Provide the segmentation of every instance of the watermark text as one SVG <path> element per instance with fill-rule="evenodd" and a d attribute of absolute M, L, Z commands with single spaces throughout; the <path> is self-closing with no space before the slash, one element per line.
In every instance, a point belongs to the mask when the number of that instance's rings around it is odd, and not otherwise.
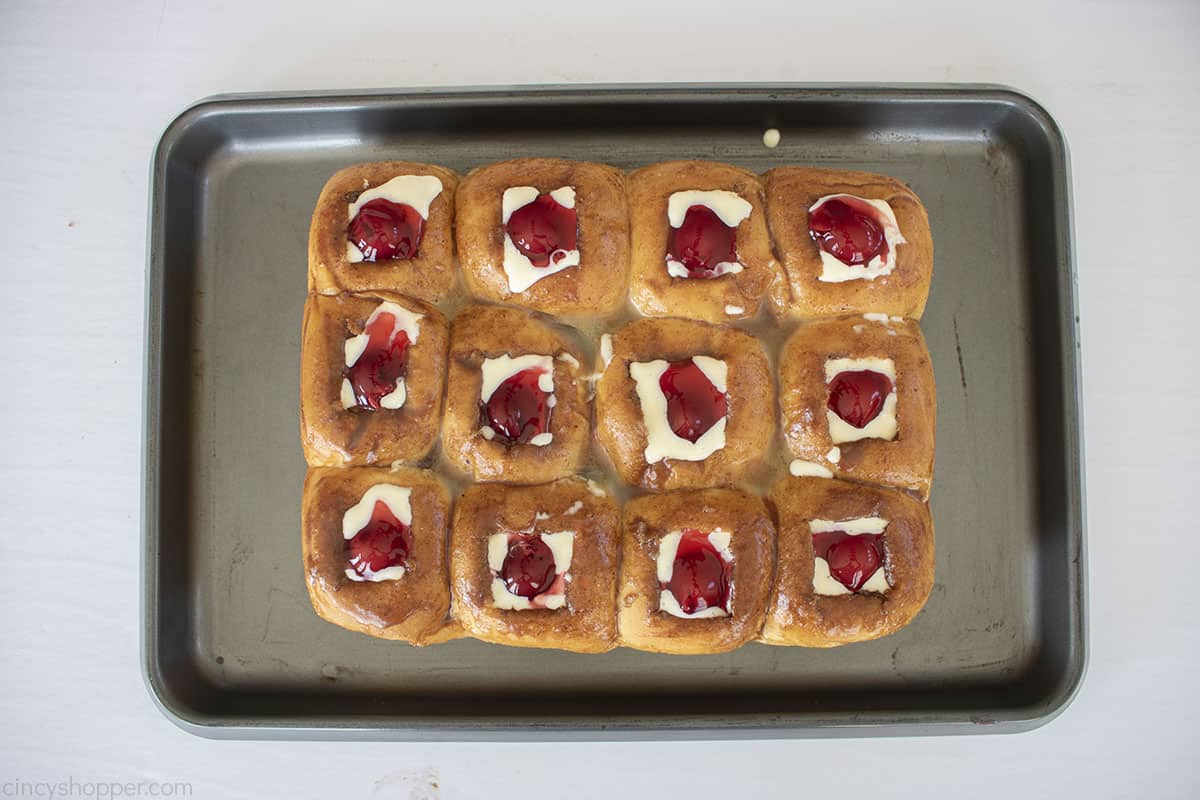
<path fill-rule="evenodd" d="M 193 796 L 193 788 L 190 782 L 178 781 L 134 781 L 78 779 L 72 776 L 62 780 L 38 781 L 7 779 L 0 781 L 0 798 L 42 798 L 49 800 L 60 798 L 184 798 Z"/>

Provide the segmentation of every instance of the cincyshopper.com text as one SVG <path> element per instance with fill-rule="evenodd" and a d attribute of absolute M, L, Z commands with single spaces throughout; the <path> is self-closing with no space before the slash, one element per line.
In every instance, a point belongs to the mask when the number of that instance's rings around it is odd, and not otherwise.
<path fill-rule="evenodd" d="M 42 798 L 49 800 L 64 798 L 186 798 L 193 795 L 191 782 L 171 781 L 79 780 L 71 776 L 64 780 L 34 781 L 12 779 L 0 781 L 0 798 Z"/>

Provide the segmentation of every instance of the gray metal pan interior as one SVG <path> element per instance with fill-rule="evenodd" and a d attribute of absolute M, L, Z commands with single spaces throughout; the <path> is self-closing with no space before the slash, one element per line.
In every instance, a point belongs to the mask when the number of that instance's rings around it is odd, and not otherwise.
<path fill-rule="evenodd" d="M 344 96 L 228 97 L 200 103 L 170 124 L 154 158 L 150 231 L 144 520 L 143 663 L 151 693 L 170 718 L 199 735 L 239 737 L 510 738 L 762 737 L 1016 731 L 1037 727 L 1069 703 L 1085 665 L 1082 489 L 1077 343 L 1066 147 L 1054 120 L 1025 96 L 999 87 L 818 88 L 769 86 L 442 91 Z M 352 634 L 321 621 L 309 607 L 300 566 L 299 501 L 304 465 L 297 439 L 298 362 L 308 223 L 317 192 L 333 170 L 354 162 L 395 158 L 440 163 L 458 169 L 521 155 L 552 155 L 632 166 L 674 158 L 710 158 L 761 170 L 786 162 L 857 168 L 892 174 L 910 183 L 928 205 L 937 248 L 933 291 L 923 323 L 939 383 L 938 466 L 933 498 L 938 544 L 936 586 L 925 611 L 906 629 L 884 640 L 825 651 L 751 645 L 726 655 L 670 658 L 621 649 L 599 657 L 505 648 L 468 640 L 422 649 Z M 778 148 L 765 149 L 760 135 L 767 126 L 783 132 Z"/>

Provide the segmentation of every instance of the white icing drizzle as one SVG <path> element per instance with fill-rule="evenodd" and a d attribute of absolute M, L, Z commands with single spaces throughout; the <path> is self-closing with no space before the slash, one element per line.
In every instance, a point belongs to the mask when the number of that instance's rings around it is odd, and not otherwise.
<path fill-rule="evenodd" d="M 738 194 L 727 190 L 686 190 L 672 193 L 668 199 L 668 221 L 672 228 L 680 228 L 690 207 L 700 205 L 707 207 L 715 213 L 725 225 L 735 228 L 751 215 L 752 205 Z"/>
<path fill-rule="evenodd" d="M 795 477 L 806 477 L 833 478 L 833 473 L 829 469 L 818 463 L 799 459 L 795 459 L 789 463 L 789 473 Z"/>
<path fill-rule="evenodd" d="M 614 354 L 613 347 L 613 340 L 611 334 L 605 333 L 600 337 L 600 353 L 605 368 L 611 363 Z"/>

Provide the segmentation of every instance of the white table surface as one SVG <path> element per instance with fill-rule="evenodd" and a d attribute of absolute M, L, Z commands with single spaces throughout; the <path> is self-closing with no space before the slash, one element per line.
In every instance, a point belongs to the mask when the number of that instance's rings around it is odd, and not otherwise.
<path fill-rule="evenodd" d="M 1200 558 L 1197 518 L 1199 361 L 1190 345 L 1200 292 L 1193 196 L 1200 165 L 1200 2 L 1053 4 L 1040 0 L 988 4 L 849 0 L 834 26 L 819 9 L 840 5 L 739 1 L 707 9 L 699 2 L 530 3 L 322 3 L 299 0 L 256 9 L 250 2 L 2 2 L 0 7 L 0 356 L 3 360 L 0 421 L 0 797 L 16 796 L 16 781 L 188 781 L 194 798 L 367 796 L 433 798 L 674 796 L 841 797 L 856 791 L 899 797 L 1185 796 L 1200 792 L 1196 726 L 1200 633 L 1189 576 Z M 1090 580 L 1090 666 L 1078 699 L 1059 719 L 1023 735 L 921 739 L 629 744 L 393 744 L 206 741 L 179 731 L 157 711 L 143 687 L 138 658 L 139 459 L 147 186 L 150 152 L 163 127 L 187 104 L 216 92 L 401 86 L 602 81 L 996 81 L 1023 89 L 1045 104 L 1063 125 L 1071 147 L 1084 361 Z"/>

